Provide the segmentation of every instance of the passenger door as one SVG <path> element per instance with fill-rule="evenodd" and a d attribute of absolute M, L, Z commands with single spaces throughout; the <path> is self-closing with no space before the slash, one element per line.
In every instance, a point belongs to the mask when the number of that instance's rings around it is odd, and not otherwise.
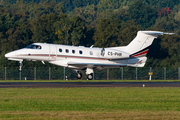
<path fill-rule="evenodd" d="M 49 45 L 49 60 L 56 60 L 57 54 L 57 49 L 56 51 L 57 47 L 56 45 Z"/>

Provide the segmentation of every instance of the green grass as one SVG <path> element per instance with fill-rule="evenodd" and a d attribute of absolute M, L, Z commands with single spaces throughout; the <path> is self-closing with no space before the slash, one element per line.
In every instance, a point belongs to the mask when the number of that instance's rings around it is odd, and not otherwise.
<path fill-rule="evenodd" d="M 0 88 L 0 119 L 61 119 L 59 118 L 66 119 L 125 119 L 180 119 L 180 88 L 145 88 L 140 88 Z"/>

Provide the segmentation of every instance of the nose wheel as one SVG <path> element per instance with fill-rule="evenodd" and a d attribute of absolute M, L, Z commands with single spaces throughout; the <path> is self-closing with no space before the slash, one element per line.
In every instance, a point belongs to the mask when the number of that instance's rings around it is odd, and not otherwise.
<path fill-rule="evenodd" d="M 20 73 L 22 71 L 22 67 L 23 65 L 22 61 L 19 61 L 19 65 L 20 63 L 19 67 L 18 71 L 19 70 Z"/>

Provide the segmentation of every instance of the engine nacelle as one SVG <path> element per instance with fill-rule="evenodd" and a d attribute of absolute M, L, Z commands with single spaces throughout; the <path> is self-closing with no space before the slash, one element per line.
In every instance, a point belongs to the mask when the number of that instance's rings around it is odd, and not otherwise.
<path fill-rule="evenodd" d="M 103 58 L 110 59 L 118 59 L 129 58 L 129 54 L 125 52 L 119 50 L 111 49 L 105 49 L 103 48 L 101 52 L 101 55 L 105 57 Z"/>

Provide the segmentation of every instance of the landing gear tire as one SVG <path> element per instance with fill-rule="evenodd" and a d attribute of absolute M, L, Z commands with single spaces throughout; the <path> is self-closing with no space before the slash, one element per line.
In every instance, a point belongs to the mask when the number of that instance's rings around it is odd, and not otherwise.
<path fill-rule="evenodd" d="M 93 74 L 91 73 L 92 74 L 88 74 L 87 77 L 88 80 L 92 80 L 93 78 Z"/>
<path fill-rule="evenodd" d="M 82 77 L 82 75 L 79 71 L 76 75 L 77 79 L 81 79 Z"/>

